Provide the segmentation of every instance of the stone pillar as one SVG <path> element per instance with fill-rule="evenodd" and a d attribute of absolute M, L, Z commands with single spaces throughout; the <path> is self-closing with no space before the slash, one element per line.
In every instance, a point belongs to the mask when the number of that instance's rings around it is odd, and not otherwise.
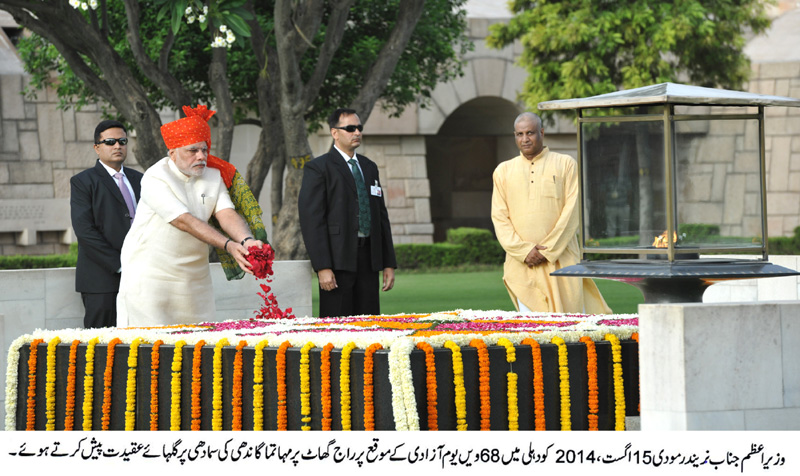
<path fill-rule="evenodd" d="M 764 303 L 699 304 L 640 304 L 640 369 L 641 427 L 643 431 L 664 430 L 800 430 L 800 305 L 800 301 Z"/>

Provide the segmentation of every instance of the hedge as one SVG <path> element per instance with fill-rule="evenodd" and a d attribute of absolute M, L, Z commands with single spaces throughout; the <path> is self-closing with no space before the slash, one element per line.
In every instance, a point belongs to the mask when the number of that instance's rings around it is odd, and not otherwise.
<path fill-rule="evenodd" d="M 431 268 L 478 264 L 502 264 L 505 252 L 489 230 L 474 228 L 462 227 L 448 230 L 446 242 L 429 244 L 398 244 L 394 246 L 397 259 L 398 268 L 406 269 Z"/>
<path fill-rule="evenodd" d="M 31 256 L 29 255 L 0 255 L 0 270 L 27 269 L 61 268 L 66 267 L 75 267 L 77 262 L 77 242 L 70 244 L 70 251 L 66 254 L 58 254 Z"/>

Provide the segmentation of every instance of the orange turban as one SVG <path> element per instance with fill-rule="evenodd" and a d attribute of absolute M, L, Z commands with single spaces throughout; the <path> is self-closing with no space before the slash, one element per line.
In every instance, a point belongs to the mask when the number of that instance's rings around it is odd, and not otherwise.
<path fill-rule="evenodd" d="M 210 149 L 211 145 L 210 130 L 207 121 L 217 112 L 207 109 L 206 105 L 200 105 L 193 109 L 189 106 L 182 106 L 186 117 L 162 125 L 161 130 L 162 136 L 168 149 L 174 149 L 204 141 Z M 231 188 L 236 171 L 235 167 L 228 162 L 209 154 L 207 162 L 207 166 L 219 169 L 227 188 Z"/>
<path fill-rule="evenodd" d="M 208 109 L 205 105 L 201 105 L 193 109 L 189 106 L 183 106 L 183 110 L 186 115 L 186 117 L 168 123 L 161 126 L 161 134 L 168 149 L 174 149 L 200 142 L 206 142 L 207 146 L 211 146 L 210 128 L 207 122 L 216 112 Z"/>

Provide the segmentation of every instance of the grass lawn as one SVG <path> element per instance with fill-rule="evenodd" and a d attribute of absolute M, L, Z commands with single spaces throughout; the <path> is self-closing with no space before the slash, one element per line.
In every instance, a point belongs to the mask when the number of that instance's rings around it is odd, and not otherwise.
<path fill-rule="evenodd" d="M 401 271 L 397 273 L 394 289 L 385 293 L 381 291 L 381 314 L 418 313 L 453 310 L 458 308 L 488 310 L 515 310 L 502 281 L 502 269 L 497 270 L 432 273 L 405 273 Z M 615 313 L 636 313 L 638 304 L 644 301 L 638 289 L 630 285 L 609 280 L 599 279 L 595 281 L 604 297 Z M 315 316 L 318 309 L 318 286 L 315 275 L 312 285 L 312 296 Z"/>

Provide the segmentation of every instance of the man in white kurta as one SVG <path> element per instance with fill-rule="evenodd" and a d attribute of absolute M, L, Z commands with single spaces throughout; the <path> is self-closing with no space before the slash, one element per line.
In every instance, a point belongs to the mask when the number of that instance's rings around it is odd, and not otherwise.
<path fill-rule="evenodd" d="M 235 210 L 219 170 L 208 166 L 210 137 L 207 121 L 213 113 L 201 106 L 196 109 L 184 108 L 187 117 L 165 124 L 161 130 L 170 154 L 147 170 L 142 179 L 141 196 L 136 216 L 121 250 L 122 277 L 117 302 L 118 326 L 157 326 L 203 322 L 216 319 L 208 256 L 210 245 L 223 249 L 231 254 L 245 272 L 252 274 L 247 261 L 245 244 L 260 247 L 264 244 L 252 238 L 246 222 Z M 227 237 L 207 223 L 212 216 L 216 218 Z"/>
<path fill-rule="evenodd" d="M 579 248 L 576 234 L 579 224 L 578 196 L 579 188 L 576 161 L 570 156 L 553 152 L 543 145 L 544 133 L 540 118 L 532 113 L 522 113 L 515 122 L 515 138 L 522 154 L 497 166 L 493 175 L 492 218 L 497 237 L 506 254 L 503 279 L 511 298 L 518 310 L 561 313 L 566 312 L 607 313 L 611 312 L 593 281 L 585 278 L 549 276 L 552 272 L 579 262 Z"/>
<path fill-rule="evenodd" d="M 180 172 L 173 161 L 166 157 L 148 169 L 142 181 L 142 193 L 137 216 L 122 249 L 121 261 L 125 274 L 118 305 L 119 311 L 129 317 L 127 325 L 153 326 L 171 323 L 188 323 L 206 321 L 214 318 L 215 310 L 208 257 L 208 245 L 182 231 L 169 223 L 187 212 L 205 222 L 220 209 L 234 208 L 218 170 L 207 167 L 201 177 L 189 177 Z"/>

